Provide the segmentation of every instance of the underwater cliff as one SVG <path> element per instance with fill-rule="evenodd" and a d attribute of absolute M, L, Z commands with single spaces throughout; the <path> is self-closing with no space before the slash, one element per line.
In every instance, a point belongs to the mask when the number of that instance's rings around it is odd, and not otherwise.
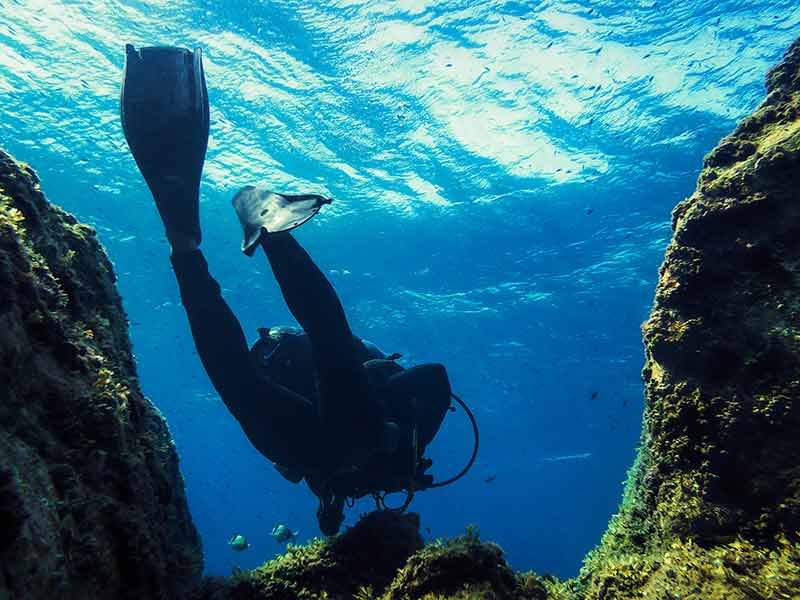
<path fill-rule="evenodd" d="M 707 156 L 694 194 L 677 205 L 672 214 L 673 238 L 666 252 L 650 318 L 643 326 L 646 360 L 643 371 L 646 399 L 640 454 L 630 474 L 621 511 L 612 521 L 599 549 L 587 558 L 580 580 L 583 598 L 797 598 L 800 593 L 800 323 L 800 39 L 767 75 L 767 99 Z"/>
<path fill-rule="evenodd" d="M 644 325 L 646 401 L 639 456 L 631 469 L 620 509 L 576 579 L 564 582 L 548 576 L 516 573 L 506 564 L 500 546 L 481 541 L 476 528 L 469 529 L 464 536 L 423 546 L 416 514 L 373 513 L 337 537 L 290 549 L 256 570 L 206 580 L 189 596 L 199 599 L 345 598 L 399 600 L 452 598 L 570 600 L 797 598 L 800 587 L 800 156 L 800 39 L 767 77 L 767 99 L 707 156 L 695 192 L 673 210 L 673 238 L 666 252 L 650 317 Z M 201 566 L 199 543 L 188 514 L 175 453 L 164 422 L 139 392 L 112 270 L 90 230 L 44 201 L 32 172 L 0 153 L 0 453 L 0 591 L 35 590 L 25 597 L 153 597 L 182 594 L 197 582 Z"/>
<path fill-rule="evenodd" d="M 127 323 L 116 288 L 113 270 L 92 229 L 46 201 L 35 173 L 0 150 L 0 598 L 177 598 L 197 582 L 203 567 L 199 539 L 189 514 L 175 448 L 164 419 L 140 391 L 127 332 Z"/>

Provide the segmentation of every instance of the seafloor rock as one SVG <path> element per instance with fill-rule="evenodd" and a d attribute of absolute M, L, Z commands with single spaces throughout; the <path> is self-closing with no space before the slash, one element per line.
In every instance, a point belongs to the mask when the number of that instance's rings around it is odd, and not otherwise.
<path fill-rule="evenodd" d="M 392 580 L 411 555 L 424 545 L 419 532 L 419 516 L 413 513 L 401 515 L 390 511 L 372 512 L 340 535 L 324 540 L 318 539 L 306 546 L 289 546 L 288 551 L 252 571 L 239 573 L 230 579 L 208 578 L 195 598 L 219 600 L 228 599 L 247 600 L 263 598 L 277 599 L 314 598 L 349 598 L 360 591 L 370 597 L 373 590 L 383 590 Z"/>
<path fill-rule="evenodd" d="M 34 172 L 0 150 L 0 598 L 177 598 L 198 580 L 203 566 L 199 539 L 189 515 L 175 449 L 163 418 L 141 394 L 132 358 L 125 317 L 115 288 L 113 270 L 92 229 L 45 201 Z"/>
<path fill-rule="evenodd" d="M 435 600 L 439 598 L 494 600 L 547 600 L 547 585 L 559 585 L 555 580 L 540 578 L 532 574 L 515 574 L 505 561 L 499 545 L 479 541 L 476 527 L 470 527 L 464 536 L 423 546 L 417 513 L 401 514 L 390 511 L 378 511 L 366 515 L 354 526 L 338 536 L 324 540 L 319 539 L 306 546 L 291 546 L 286 553 L 250 572 L 240 572 L 229 578 L 207 578 L 192 600 L 295 600 L 299 599 L 414 600 Z"/>

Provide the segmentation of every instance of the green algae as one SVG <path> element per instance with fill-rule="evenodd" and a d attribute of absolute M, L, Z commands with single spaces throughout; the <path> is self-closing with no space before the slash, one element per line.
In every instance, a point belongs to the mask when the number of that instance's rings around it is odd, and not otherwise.
<path fill-rule="evenodd" d="M 673 210 L 674 237 L 667 250 L 651 315 L 643 327 L 646 355 L 645 368 L 646 403 L 640 454 L 630 473 L 623 502 L 598 548 L 589 555 L 576 582 L 580 598 L 789 598 L 800 586 L 798 532 L 800 525 L 800 472 L 796 459 L 800 434 L 800 300 L 800 77 L 800 43 L 793 44 L 783 62 L 768 75 L 769 96 L 762 106 L 707 156 L 696 192 Z"/>
<path fill-rule="evenodd" d="M 0 596 L 78 598 L 176 598 L 199 580 L 202 564 L 199 541 L 189 515 L 175 449 L 162 417 L 140 393 L 127 332 L 127 322 L 115 285 L 114 271 L 92 229 L 45 200 L 35 173 L 0 150 L 0 391 L 0 542 Z"/>

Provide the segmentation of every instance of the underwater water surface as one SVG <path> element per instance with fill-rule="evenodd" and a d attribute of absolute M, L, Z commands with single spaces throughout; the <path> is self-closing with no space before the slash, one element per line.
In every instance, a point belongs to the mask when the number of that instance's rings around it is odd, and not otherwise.
<path fill-rule="evenodd" d="M 513 568 L 572 577 L 614 513 L 639 440 L 642 406 L 640 324 L 647 316 L 670 227 L 670 209 L 693 190 L 704 154 L 762 99 L 764 74 L 800 32 L 800 5 L 795 1 L 722 2 L 673 0 L 554 2 L 414 1 L 135 2 L 0 0 L 0 145 L 38 170 L 47 197 L 95 227 L 117 269 L 143 389 L 167 418 L 178 448 L 192 515 L 202 537 L 208 574 L 228 574 L 233 567 L 253 568 L 284 548 L 268 535 L 277 522 L 300 530 L 300 542 L 318 535 L 315 499 L 305 487 L 288 484 L 248 442 L 213 390 L 197 359 L 170 266 L 162 225 L 121 133 L 118 104 L 125 44 L 202 47 L 211 106 L 211 134 L 202 186 L 201 209 L 205 256 L 252 342 L 258 327 L 292 323 L 262 254 L 247 259 L 239 250 L 240 230 L 229 200 L 241 185 L 256 183 L 284 192 L 320 192 L 336 200 L 296 234 L 337 288 L 355 333 L 403 356 L 402 364 L 436 361 L 446 364 L 454 390 L 473 408 L 481 430 L 481 454 L 469 475 L 452 486 L 419 494 L 413 503 L 428 538 L 459 535 L 469 523 L 503 547 Z M 428 452 L 441 478 L 457 473 L 471 452 L 471 430 L 463 412 L 451 413 Z M 252 547 L 237 554 L 226 544 L 233 534 L 245 534 Z M 372 506 L 365 499 L 348 511 L 347 525 Z"/>

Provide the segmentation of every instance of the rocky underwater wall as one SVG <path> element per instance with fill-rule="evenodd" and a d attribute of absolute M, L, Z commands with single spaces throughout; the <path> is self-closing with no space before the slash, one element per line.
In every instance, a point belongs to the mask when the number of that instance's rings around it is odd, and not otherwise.
<path fill-rule="evenodd" d="M 416 515 L 372 514 L 339 536 L 292 549 L 255 570 L 206 580 L 189 595 L 199 600 L 334 598 L 366 600 L 464 599 L 597 600 L 659 599 L 796 599 L 800 595 L 800 39 L 767 77 L 767 100 L 707 157 L 695 193 L 673 210 L 673 236 L 662 265 L 651 316 L 644 325 L 646 402 L 640 451 L 629 477 L 620 511 L 576 579 L 564 582 L 551 577 L 512 572 L 496 544 L 481 542 L 475 528 L 458 539 L 423 545 Z M 0 152 L 0 489 L 0 592 L 36 591 L 19 597 L 155 597 L 180 595 L 197 580 L 201 562 L 196 534 L 188 515 L 174 450 L 162 419 L 139 393 L 111 268 L 89 229 L 44 201 L 33 173 Z"/>
<path fill-rule="evenodd" d="M 35 173 L 0 150 L 0 598 L 29 599 L 177 598 L 198 582 L 202 569 L 200 542 L 189 514 L 175 449 L 164 419 L 140 391 L 123 312 L 111 265 L 92 230 L 44 199 Z"/>
<path fill-rule="evenodd" d="M 800 39 L 787 52 L 784 60 L 767 74 L 767 99 L 706 157 L 695 194 L 678 204 L 671 215 L 674 234 L 665 256 L 650 318 L 643 326 L 646 360 L 643 372 L 646 400 L 640 455 L 631 471 L 621 512 L 612 521 L 600 547 L 586 562 L 580 587 L 585 598 L 800 598 L 800 245 Z"/>

